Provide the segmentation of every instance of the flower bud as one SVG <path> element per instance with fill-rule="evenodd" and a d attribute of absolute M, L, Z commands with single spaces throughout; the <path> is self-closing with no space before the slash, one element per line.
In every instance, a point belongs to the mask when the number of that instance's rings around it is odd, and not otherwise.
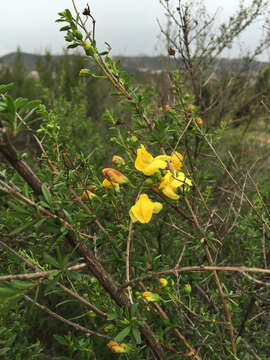
<path fill-rule="evenodd" d="M 136 143 L 138 140 L 136 136 L 132 136 L 131 138 L 131 142 Z"/>
<path fill-rule="evenodd" d="M 76 37 L 78 40 L 82 40 L 83 38 L 83 36 L 81 32 L 77 29 L 77 30 L 74 31 L 74 33 Z"/>
<path fill-rule="evenodd" d="M 81 69 L 79 73 L 79 76 L 84 77 L 90 78 L 92 74 L 92 72 L 88 69 Z"/>
<path fill-rule="evenodd" d="M 196 107 L 192 104 L 189 104 L 188 107 L 188 111 L 190 111 L 190 112 L 194 110 L 195 108 Z"/>
<path fill-rule="evenodd" d="M 94 51 L 92 46 L 89 42 L 85 41 L 83 45 L 86 55 L 92 56 L 94 55 Z"/>
<path fill-rule="evenodd" d="M 168 284 L 168 283 L 167 279 L 163 278 L 160 278 L 159 281 L 159 285 L 162 289 L 162 287 L 166 287 Z"/>
<path fill-rule="evenodd" d="M 196 124 L 199 126 L 200 126 L 204 123 L 203 122 L 202 118 L 198 117 L 196 120 Z"/>
<path fill-rule="evenodd" d="M 104 168 L 102 171 L 103 174 L 108 181 L 118 184 L 124 184 L 128 182 L 128 178 L 120 172 L 112 168 Z"/>
<path fill-rule="evenodd" d="M 125 161 L 121 156 L 115 155 L 114 155 L 112 159 L 112 163 L 116 165 L 125 165 Z"/>
<path fill-rule="evenodd" d="M 186 284 L 184 288 L 184 291 L 188 294 L 190 294 L 192 289 L 191 290 L 191 285 L 190 284 Z"/>

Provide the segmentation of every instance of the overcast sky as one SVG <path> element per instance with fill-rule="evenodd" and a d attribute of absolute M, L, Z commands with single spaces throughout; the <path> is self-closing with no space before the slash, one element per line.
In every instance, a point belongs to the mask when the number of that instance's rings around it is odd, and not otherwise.
<path fill-rule="evenodd" d="M 96 28 L 98 46 L 100 50 L 106 41 L 112 46 L 114 55 L 138 55 L 142 54 L 151 55 L 156 55 L 160 54 L 162 47 L 158 38 L 160 32 L 157 22 L 157 18 L 165 24 L 164 11 L 158 0 L 88 0 L 92 11 L 97 21 Z M 0 27 L 0 56 L 15 51 L 18 46 L 25 52 L 38 53 L 43 53 L 48 50 L 56 54 L 60 54 L 65 46 L 64 34 L 59 32 L 60 25 L 56 23 L 57 13 L 67 8 L 72 9 L 72 0 L 0 0 L 0 12 L 1 16 Z M 210 12 L 220 7 L 219 17 L 220 21 L 226 19 L 236 7 L 238 0 L 204 0 Z M 241 40 L 241 44 L 246 43 L 251 49 L 259 38 L 260 28 L 257 23 Z M 76 0 L 77 8 L 83 10 L 87 1 L 83 0 Z M 237 56 L 239 42 L 231 52 L 225 56 Z"/>

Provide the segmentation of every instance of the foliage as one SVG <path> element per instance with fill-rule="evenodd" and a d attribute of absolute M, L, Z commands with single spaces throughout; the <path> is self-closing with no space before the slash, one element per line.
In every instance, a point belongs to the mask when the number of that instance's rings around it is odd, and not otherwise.
<path fill-rule="evenodd" d="M 107 359 L 113 356 L 125 359 L 175 359 L 182 357 L 197 359 L 252 359 L 257 354 L 262 359 L 267 359 L 269 352 L 269 325 L 266 317 L 261 317 L 269 311 L 268 269 L 269 257 L 269 208 L 267 204 L 268 184 L 259 190 L 254 169 L 245 163 L 238 152 L 246 150 L 243 143 L 239 144 L 242 129 L 237 129 L 229 158 L 226 147 L 228 124 L 224 119 L 210 129 L 206 128 L 196 94 L 186 92 L 184 78 L 179 71 L 170 71 L 169 94 L 171 102 L 160 106 L 160 96 L 154 86 L 133 87 L 131 76 L 121 70 L 121 64 L 110 56 L 109 50 L 99 51 L 95 39 L 95 22 L 88 6 L 81 16 L 76 10 L 74 15 L 67 9 L 58 15 L 69 48 L 82 48 L 91 64 L 80 69 L 80 81 L 64 68 L 77 69 L 74 63 L 66 65 L 55 75 L 60 79 L 58 86 L 52 76 L 55 65 L 49 55 L 46 60 L 48 68 L 39 63 L 42 75 L 37 83 L 43 102 L 12 96 L 12 84 L 1 85 L 0 116 L 1 125 L 0 152 L 4 160 L 0 166 L 0 210 L 3 215 L 0 226 L 3 238 L 0 242 L 5 263 L 0 270 L 6 274 L 0 277 L 1 354 L 4 358 Z M 115 100 L 109 100 L 106 109 L 100 104 L 96 113 L 89 108 L 88 81 L 94 87 L 106 80 L 112 88 Z M 30 139 L 28 145 L 17 142 L 27 134 Z M 88 20 L 94 21 L 92 31 L 85 27 Z M 96 119 L 103 109 L 102 121 Z M 263 86 L 259 76 L 257 86 Z M 107 95 L 107 85 L 101 88 Z M 231 113 L 242 110 L 237 107 Z"/>

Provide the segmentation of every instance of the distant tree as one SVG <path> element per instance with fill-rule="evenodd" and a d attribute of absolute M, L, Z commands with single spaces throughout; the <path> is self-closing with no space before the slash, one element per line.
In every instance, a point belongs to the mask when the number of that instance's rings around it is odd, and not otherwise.
<path fill-rule="evenodd" d="M 187 90 L 194 94 L 195 98 L 195 102 L 200 108 L 201 114 L 206 118 L 212 115 L 224 98 L 224 92 L 226 98 L 231 98 L 231 86 L 233 76 L 232 75 L 222 92 L 214 94 L 209 99 L 209 89 L 216 81 L 216 71 L 221 61 L 220 57 L 223 55 L 225 50 L 231 48 L 234 42 L 250 25 L 263 18 L 269 11 L 270 5 L 268 0 L 255 0 L 249 5 L 245 5 L 245 1 L 240 1 L 238 8 L 234 14 L 227 21 L 217 26 L 217 12 L 211 16 L 208 12 L 203 1 L 195 1 L 179 0 L 176 7 L 175 2 L 168 0 L 159 0 L 164 8 L 168 21 L 167 29 L 160 24 L 161 32 L 165 37 L 169 55 L 174 57 L 183 78 Z M 263 52 L 269 45 L 267 38 L 262 38 L 253 51 L 244 58 L 244 62 L 241 70 L 248 72 L 255 57 Z M 243 88 L 238 87 L 238 93 L 243 91 Z"/>

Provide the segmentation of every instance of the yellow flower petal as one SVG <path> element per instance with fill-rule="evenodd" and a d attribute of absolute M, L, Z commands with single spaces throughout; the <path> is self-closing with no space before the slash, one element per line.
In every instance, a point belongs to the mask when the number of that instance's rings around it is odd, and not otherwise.
<path fill-rule="evenodd" d="M 133 222 L 138 221 L 142 223 L 147 223 L 151 220 L 153 212 L 154 213 L 158 213 L 162 208 L 162 204 L 157 202 L 154 202 L 150 200 L 147 194 L 141 194 L 135 205 L 132 206 L 129 212 L 131 218 Z"/>
<path fill-rule="evenodd" d="M 156 214 L 157 214 L 162 210 L 163 206 L 162 204 L 158 202 L 154 202 L 153 205 L 154 203 L 153 213 Z"/>
<path fill-rule="evenodd" d="M 176 192 L 179 187 L 183 187 L 182 188 L 183 191 L 187 191 L 191 188 L 188 187 L 193 185 L 190 179 L 186 178 L 185 174 L 182 172 L 177 172 L 176 170 L 173 176 L 170 171 L 167 171 L 166 175 L 163 177 L 159 186 L 159 189 L 161 189 L 165 196 L 174 200 L 178 200 L 180 197 Z"/>
<path fill-rule="evenodd" d="M 140 171 L 142 171 L 145 175 L 150 176 L 154 174 L 160 169 L 165 169 L 167 165 L 166 160 L 170 160 L 170 157 L 166 155 L 161 155 L 154 158 L 153 157 L 145 148 L 141 143 L 141 147 L 137 150 L 137 157 L 135 161 L 135 168 Z"/>
<path fill-rule="evenodd" d="M 110 180 L 104 179 L 102 183 L 102 186 L 106 188 L 110 188 L 114 187 L 114 188 L 117 192 L 119 189 L 119 184 L 112 182 L 108 181 Z"/>
<path fill-rule="evenodd" d="M 155 158 L 149 165 L 142 170 L 145 175 L 150 176 L 154 174 L 160 169 L 165 169 L 167 165 L 166 161 Z"/>
<path fill-rule="evenodd" d="M 82 196 L 84 199 L 91 199 L 97 195 L 93 194 L 95 193 L 89 190 L 84 190 Z"/>
<path fill-rule="evenodd" d="M 171 165 L 173 169 L 173 170 L 177 170 L 178 171 L 182 168 L 183 164 L 183 157 L 179 152 L 175 151 L 171 154 L 170 162 L 171 160 Z"/>
<path fill-rule="evenodd" d="M 177 200 L 181 197 L 177 194 L 176 195 L 175 188 L 172 187 L 168 185 L 169 186 L 167 186 L 161 191 L 165 194 L 164 195 L 171 199 L 176 200 Z"/>
<path fill-rule="evenodd" d="M 149 302 L 151 301 L 153 297 L 153 293 L 149 291 L 145 291 L 147 292 L 142 293 L 142 297 L 148 302 Z"/>
<path fill-rule="evenodd" d="M 160 287 L 166 287 L 168 283 L 167 279 L 163 278 L 160 278 L 159 281 Z"/>
<path fill-rule="evenodd" d="M 144 145 L 141 144 L 141 146 L 138 150 L 137 148 L 137 157 L 135 161 L 135 168 L 140 171 L 143 171 L 153 160 L 153 156 L 149 153 L 146 150 L 144 146 Z"/>

